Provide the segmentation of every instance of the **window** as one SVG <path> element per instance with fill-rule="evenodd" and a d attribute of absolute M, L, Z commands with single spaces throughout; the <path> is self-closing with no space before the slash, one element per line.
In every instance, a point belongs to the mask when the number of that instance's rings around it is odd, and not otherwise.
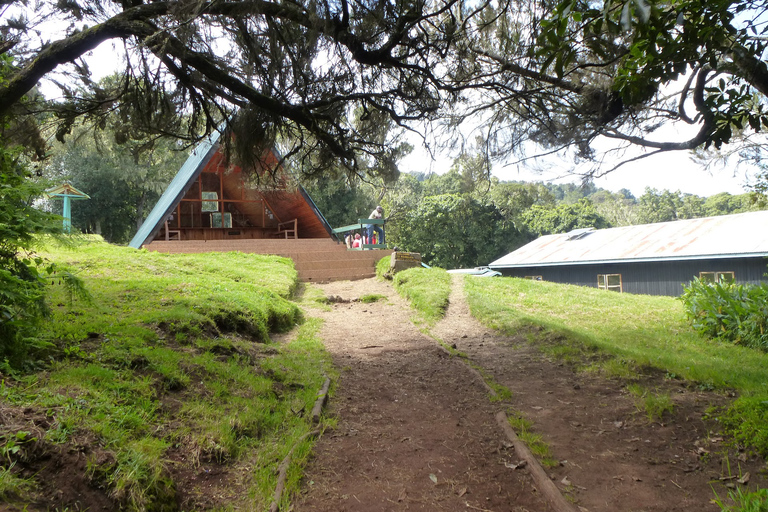
<path fill-rule="evenodd" d="M 718 272 L 699 272 L 699 278 L 701 282 L 713 284 L 717 283 L 720 284 L 724 284 L 731 283 L 735 281 L 735 273 L 732 271 L 722 271 Z"/>
<path fill-rule="evenodd" d="M 218 199 L 218 192 L 207 192 L 203 191 L 201 196 L 203 200 L 202 205 L 202 212 L 216 212 L 219 210 Z"/>
<path fill-rule="evenodd" d="M 622 281 L 621 274 L 598 274 L 598 288 L 604 290 L 622 292 Z"/>
<path fill-rule="evenodd" d="M 543 281 L 542 276 L 524 276 L 524 279 L 529 279 L 535 281 Z"/>
<path fill-rule="evenodd" d="M 211 227 L 216 228 L 232 228 L 232 220 L 231 213 L 224 213 L 216 212 L 211 214 Z"/>

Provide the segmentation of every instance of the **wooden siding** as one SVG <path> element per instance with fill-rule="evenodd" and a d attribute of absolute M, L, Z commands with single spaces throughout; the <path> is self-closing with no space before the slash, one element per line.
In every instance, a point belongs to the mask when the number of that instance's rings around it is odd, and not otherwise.
<path fill-rule="evenodd" d="M 281 222 L 298 219 L 298 238 L 330 238 L 331 236 L 321 220 L 309 204 L 302 195 L 299 190 L 277 190 L 261 192 L 266 201 L 270 205 Z"/>
<path fill-rule="evenodd" d="M 541 276 L 544 281 L 585 286 L 597 288 L 597 274 L 621 274 L 622 278 L 623 292 L 640 294 L 678 296 L 682 293 L 683 287 L 701 272 L 734 271 L 736 283 L 748 283 L 757 284 L 766 280 L 768 258 L 730 258 L 728 259 L 710 259 L 657 262 L 546 266 L 539 266 L 499 269 L 504 276 L 518 277 L 533 276 Z"/>
<path fill-rule="evenodd" d="M 331 238 L 331 234 L 323 222 L 321 214 L 316 213 L 299 188 L 287 186 L 279 180 L 269 189 L 249 184 L 238 167 L 227 167 L 219 147 L 202 170 L 187 185 L 184 196 L 174 208 L 169 223 L 169 239 L 176 241 L 195 240 L 266 239 L 275 236 L 278 223 L 297 219 L 297 238 Z M 203 199 L 201 192 L 217 192 L 218 213 L 231 214 L 232 227 L 212 227 L 211 212 L 202 212 Z M 153 240 L 158 241 L 166 240 L 165 228 L 162 223 Z M 263 165 L 276 166 L 278 161 L 271 152 Z"/>

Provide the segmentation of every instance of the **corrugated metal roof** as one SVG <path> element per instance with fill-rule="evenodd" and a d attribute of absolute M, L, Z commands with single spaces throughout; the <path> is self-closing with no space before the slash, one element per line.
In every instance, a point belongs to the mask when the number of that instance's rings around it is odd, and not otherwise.
<path fill-rule="evenodd" d="M 488 267 L 499 268 L 650 261 L 667 261 L 712 258 L 710 259 L 768 256 L 768 210 L 731 215 L 595 230 L 577 238 L 569 237 L 568 233 L 543 236 L 513 252 L 491 263 Z"/>
<path fill-rule="evenodd" d="M 138 249 L 149 240 L 151 240 L 173 210 L 175 206 L 184 196 L 190 183 L 197 177 L 214 154 L 217 148 L 220 135 L 220 131 L 216 131 L 197 145 L 161 197 L 131 241 L 128 246 Z"/>

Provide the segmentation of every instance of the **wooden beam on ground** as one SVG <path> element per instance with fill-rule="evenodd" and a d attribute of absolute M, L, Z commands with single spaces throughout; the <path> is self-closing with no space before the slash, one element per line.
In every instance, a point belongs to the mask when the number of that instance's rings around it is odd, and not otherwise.
<path fill-rule="evenodd" d="M 526 461 L 528 470 L 532 477 L 536 486 L 555 512 L 580 512 L 577 508 L 566 500 L 560 491 L 546 473 L 526 444 L 519 439 L 509 423 L 507 416 L 502 410 L 496 416 L 496 420 L 503 430 L 508 439 L 513 445 L 517 455 Z"/>
<path fill-rule="evenodd" d="M 270 506 L 270 512 L 278 512 L 280 503 L 285 487 L 288 469 L 289 469 L 293 453 L 297 446 L 306 439 L 317 437 L 321 432 L 321 427 L 306 433 L 298 439 L 281 463 L 278 469 L 278 478 L 274 495 L 273 500 Z M 319 392 L 311 414 L 312 423 L 316 424 L 319 423 L 321 412 L 327 401 L 331 380 L 330 378 L 326 378 L 325 382 Z"/>
<path fill-rule="evenodd" d="M 314 424 L 319 423 L 322 410 L 325 405 L 327 401 L 329 388 L 331 383 L 331 379 L 327 377 L 321 389 L 318 394 L 318 397 L 315 403 L 311 413 L 311 419 Z"/>

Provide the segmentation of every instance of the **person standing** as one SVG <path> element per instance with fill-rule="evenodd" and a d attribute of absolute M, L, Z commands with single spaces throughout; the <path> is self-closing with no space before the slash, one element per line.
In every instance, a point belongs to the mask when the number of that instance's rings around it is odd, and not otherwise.
<path fill-rule="evenodd" d="M 370 244 L 373 237 L 374 230 L 378 236 L 378 244 L 385 244 L 385 239 L 383 225 L 377 224 L 368 224 L 367 227 L 367 236 Z M 379 204 L 372 212 L 369 217 L 369 219 L 383 219 L 383 209 Z"/>

